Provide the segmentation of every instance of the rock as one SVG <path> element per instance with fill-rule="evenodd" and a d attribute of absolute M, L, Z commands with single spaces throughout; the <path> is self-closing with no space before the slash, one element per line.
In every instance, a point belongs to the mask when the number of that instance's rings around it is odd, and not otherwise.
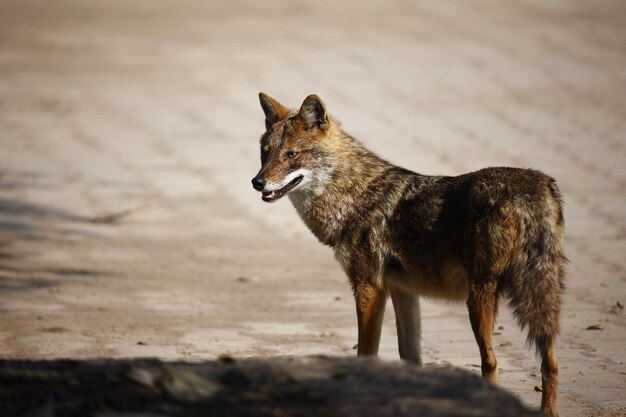
<path fill-rule="evenodd" d="M 622 304 L 618 301 L 616 301 L 616 303 L 610 307 L 609 313 L 617 315 L 621 314 L 623 312 L 624 308 L 623 304 Z"/>
<path fill-rule="evenodd" d="M 301 358 L 223 360 L 201 363 L 167 362 L 152 360 L 54 361 L 29 362 L 19 361 L 0 361 L 0 415 L 73 415 L 90 416 L 120 413 L 141 413 L 145 415 L 189 416 L 226 415 L 233 417 L 254 415 L 263 417 L 332 415 L 337 416 L 403 416 L 426 415 L 431 417 L 474 416 L 541 416 L 538 412 L 529 411 L 513 396 L 491 385 L 476 375 L 451 367 L 434 367 L 416 368 L 400 363 L 389 363 L 370 358 L 305 357 Z"/>

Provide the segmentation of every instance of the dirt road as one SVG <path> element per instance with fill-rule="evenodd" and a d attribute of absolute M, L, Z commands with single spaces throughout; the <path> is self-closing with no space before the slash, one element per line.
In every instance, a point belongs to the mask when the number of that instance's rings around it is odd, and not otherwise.
<path fill-rule="evenodd" d="M 538 168 L 557 178 L 566 200 L 567 253 L 571 261 L 558 350 L 560 361 L 560 406 L 563 417 L 626 415 L 626 317 L 617 304 L 626 301 L 626 6 L 619 0 L 570 2 L 468 0 L 461 2 L 286 1 L 94 1 L 62 0 L 54 2 L 7 0 L 0 3 L 0 357 L 9 359 L 157 357 L 167 359 L 203 360 L 224 353 L 243 356 L 354 355 L 355 315 L 349 287 L 330 250 L 319 245 L 301 223 L 287 200 L 265 205 L 248 182 L 258 169 L 258 141 L 264 122 L 256 94 L 261 90 L 294 107 L 315 91 L 350 133 L 388 160 L 426 174 L 456 174 L 487 166 L 506 165 Z M 449 363 L 479 372 L 479 357 L 464 306 L 428 300 L 422 303 L 424 362 Z M 495 327 L 501 384 L 531 406 L 539 406 L 540 368 L 505 307 Z M 393 313 L 388 310 L 381 350 L 384 359 L 397 359 Z"/>

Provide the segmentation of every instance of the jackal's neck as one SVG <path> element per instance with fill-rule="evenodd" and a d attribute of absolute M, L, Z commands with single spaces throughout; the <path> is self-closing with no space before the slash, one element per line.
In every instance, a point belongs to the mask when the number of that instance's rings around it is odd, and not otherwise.
<path fill-rule="evenodd" d="M 308 187 L 289 193 L 290 199 L 302 219 L 309 228 L 322 243 L 332 246 L 337 244 L 342 233 L 351 218 L 355 216 L 358 205 L 363 203 L 361 198 L 377 179 L 384 175 L 385 171 L 393 166 L 366 149 L 356 140 L 342 131 L 338 129 L 329 137 L 329 142 L 325 144 L 323 161 L 316 167 L 310 168 L 314 179 Z"/>

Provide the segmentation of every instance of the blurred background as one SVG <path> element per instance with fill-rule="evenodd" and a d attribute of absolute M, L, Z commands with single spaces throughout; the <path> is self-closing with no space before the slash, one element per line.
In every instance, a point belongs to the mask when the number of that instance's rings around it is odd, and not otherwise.
<path fill-rule="evenodd" d="M 625 360 L 626 326 L 622 306 L 626 301 L 626 3 L 620 1 L 469 0 L 450 2 L 392 1 L 155 1 L 1 0 L 0 13 L 0 357 L 29 359 L 155 356 L 166 359 L 203 360 L 223 354 L 260 357 L 305 354 L 355 355 L 356 323 L 349 285 L 328 248 L 322 247 L 304 227 L 287 199 L 268 206 L 249 185 L 259 166 L 258 139 L 263 132 L 263 115 L 256 95 L 263 90 L 289 107 L 298 107 L 307 94 L 317 93 L 346 130 L 383 158 L 421 173 L 453 175 L 493 165 L 537 168 L 556 178 L 565 197 L 567 254 L 571 261 L 558 350 L 561 368 L 561 413 L 570 416 L 626 415 Z M 479 357 L 464 306 L 428 300 L 422 303 L 424 363 L 454 364 L 479 373 Z M 532 406 L 539 405 L 540 368 L 504 306 L 495 329 L 501 384 Z M 397 359 L 393 313 L 388 310 L 381 349 L 383 359 Z"/>

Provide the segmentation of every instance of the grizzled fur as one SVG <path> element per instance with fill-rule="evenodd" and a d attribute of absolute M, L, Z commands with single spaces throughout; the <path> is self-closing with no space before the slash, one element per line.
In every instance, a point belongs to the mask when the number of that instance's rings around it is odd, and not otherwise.
<path fill-rule="evenodd" d="M 491 338 L 500 296 L 507 298 L 520 325 L 528 330 L 528 340 L 542 357 L 543 411 L 556 416 L 557 364 L 554 346 L 559 327 L 560 303 L 566 259 L 563 253 L 563 218 L 560 193 L 554 180 L 538 171 L 512 168 L 489 168 L 458 176 L 425 176 L 393 165 L 376 156 L 340 129 L 340 125 L 328 115 L 324 105 L 317 96 L 309 95 L 298 111 L 288 109 L 262 92 L 259 97 L 266 116 L 266 132 L 261 139 L 261 169 L 253 181 L 254 187 L 262 192 L 264 201 L 274 201 L 287 194 L 303 221 L 321 242 L 333 248 L 354 289 L 359 327 L 359 355 L 377 353 L 385 301 L 391 295 L 397 319 L 400 356 L 411 362 L 421 364 L 419 348 L 420 329 L 418 295 L 465 301 L 481 355 L 483 375 L 492 383 L 497 381 L 497 365 Z"/>

